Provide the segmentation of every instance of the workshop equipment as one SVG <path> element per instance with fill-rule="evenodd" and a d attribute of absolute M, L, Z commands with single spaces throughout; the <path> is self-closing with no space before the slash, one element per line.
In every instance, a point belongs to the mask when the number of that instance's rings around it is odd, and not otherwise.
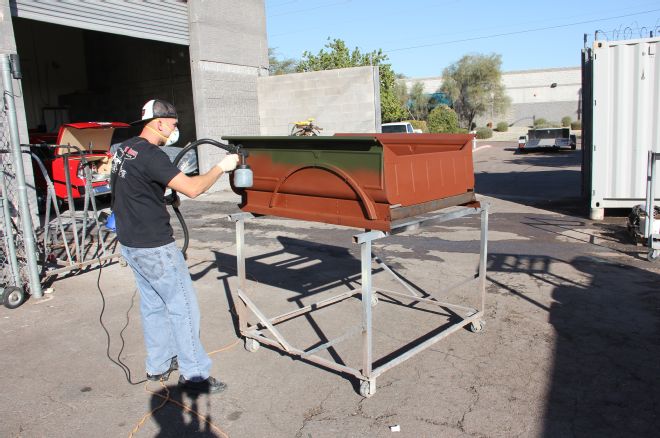
<path fill-rule="evenodd" d="M 243 189 L 232 185 L 233 190 L 242 196 L 241 209 L 246 212 L 264 215 L 272 215 L 370 229 L 389 231 L 393 221 L 452 206 L 463 205 L 478 206 L 474 193 L 474 178 L 472 156 L 472 134 L 339 134 L 334 136 L 297 137 L 293 136 L 271 137 L 227 136 L 223 139 L 248 151 L 254 176 L 252 187 Z"/>
<path fill-rule="evenodd" d="M 353 242 L 360 245 L 361 274 L 358 289 L 351 287 L 339 294 L 276 316 L 269 316 L 257 306 L 254 297 L 260 291 L 248 286 L 246 264 L 245 221 L 255 216 L 245 212 L 229 215 L 236 227 L 237 268 L 239 284 L 238 290 L 232 293 L 232 301 L 237 315 L 240 334 L 245 338 L 245 348 L 251 352 L 256 351 L 262 343 L 324 367 L 356 377 L 361 381 L 358 392 L 365 397 L 370 397 L 376 393 L 376 380 L 381 374 L 433 345 L 442 339 L 465 327 L 474 332 L 480 332 L 484 324 L 488 225 L 488 204 L 478 207 L 459 207 L 393 223 L 389 232 L 366 230 L 353 236 Z M 372 242 L 394 234 L 420 230 L 425 226 L 454 220 L 476 214 L 480 215 L 479 259 L 475 273 L 444 286 L 433 292 L 413 288 L 410 281 L 388 266 L 382 259 L 373 253 Z M 374 356 L 373 321 L 374 306 L 379 302 L 377 294 L 400 303 L 409 302 L 405 308 L 421 312 L 428 312 L 432 308 L 444 310 L 449 315 L 438 315 L 439 326 L 411 342 L 412 347 L 403 347 L 385 357 L 378 358 Z M 348 299 L 358 296 L 362 303 L 361 321 L 341 335 L 305 349 L 294 345 L 276 326 L 304 314 L 309 320 L 313 312 Z M 362 367 L 352 367 L 340 360 L 330 360 L 318 354 L 356 336 L 361 336 Z M 372 284 L 373 262 L 383 271 L 390 275 L 404 290 L 397 291 L 382 288 Z M 473 296 L 470 304 L 455 304 L 447 302 L 442 297 L 453 293 L 460 288 L 469 290 Z"/>

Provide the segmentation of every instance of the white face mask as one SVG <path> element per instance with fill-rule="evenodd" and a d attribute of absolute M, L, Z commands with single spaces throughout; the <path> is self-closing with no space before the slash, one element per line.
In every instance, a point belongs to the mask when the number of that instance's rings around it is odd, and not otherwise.
<path fill-rule="evenodd" d="M 166 142 L 165 142 L 164 146 L 169 146 L 177 142 L 179 138 L 179 132 L 178 128 L 175 128 L 170 134 L 167 138 Z"/>

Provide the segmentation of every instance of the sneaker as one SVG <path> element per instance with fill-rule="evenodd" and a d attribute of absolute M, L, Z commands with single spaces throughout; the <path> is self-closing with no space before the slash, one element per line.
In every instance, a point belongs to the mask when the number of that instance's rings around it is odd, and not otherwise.
<path fill-rule="evenodd" d="M 169 369 L 165 373 L 150 375 L 152 374 L 147 373 L 147 380 L 154 381 L 167 381 L 172 371 L 178 370 L 178 361 L 176 356 L 174 356 L 171 361 Z"/>
<path fill-rule="evenodd" d="M 184 390 L 188 390 L 192 392 L 199 393 L 210 393 L 208 394 L 218 393 L 223 391 L 227 388 L 226 384 L 210 376 L 206 379 L 202 380 L 187 380 L 181 375 L 178 382 L 180 388 Z"/>

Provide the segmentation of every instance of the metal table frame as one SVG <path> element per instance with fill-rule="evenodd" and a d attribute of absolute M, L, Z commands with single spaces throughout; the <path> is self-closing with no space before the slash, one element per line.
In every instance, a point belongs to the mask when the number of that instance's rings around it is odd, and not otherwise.
<path fill-rule="evenodd" d="M 401 363 L 469 324 L 473 333 L 482 330 L 485 305 L 485 293 L 489 206 L 483 203 L 481 207 L 463 207 L 447 212 L 440 212 L 420 218 L 411 218 L 392 225 L 391 232 L 375 231 L 366 231 L 353 236 L 353 242 L 360 245 L 361 273 L 361 290 L 351 290 L 292 311 L 273 317 L 266 316 L 247 295 L 245 239 L 245 220 L 255 217 L 250 213 L 240 213 L 229 215 L 229 220 L 236 222 L 237 264 L 239 286 L 232 296 L 238 320 L 240 334 L 245 337 L 245 348 L 249 351 L 256 351 L 262 343 L 337 371 L 351 375 L 361 380 L 360 394 L 366 398 L 376 393 L 376 378 L 388 370 Z M 440 294 L 472 283 L 477 283 L 476 291 L 479 298 L 479 308 L 473 308 L 441 301 L 432 296 L 423 298 L 372 252 L 372 242 L 395 234 L 418 229 L 424 226 L 448 221 L 475 214 L 481 215 L 479 263 L 477 272 L 453 285 L 436 293 Z M 409 298 L 413 301 L 455 310 L 461 319 L 430 338 L 390 359 L 376 368 L 373 368 L 373 357 L 372 308 L 377 302 L 377 293 Z M 291 345 L 277 328 L 277 324 L 344 300 L 360 294 L 362 305 L 362 320 L 360 325 L 349 330 L 341 336 L 308 350 L 304 350 Z M 362 369 L 353 368 L 316 355 L 320 351 L 325 350 L 357 334 L 362 334 Z M 372 261 L 376 262 L 383 270 L 391 275 L 405 288 L 406 292 L 398 292 L 374 287 L 372 283 Z M 257 317 L 259 323 L 248 326 L 248 310 Z"/>

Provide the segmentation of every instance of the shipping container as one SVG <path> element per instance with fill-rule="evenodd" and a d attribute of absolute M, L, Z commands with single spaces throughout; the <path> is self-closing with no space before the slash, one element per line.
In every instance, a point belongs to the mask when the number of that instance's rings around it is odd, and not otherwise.
<path fill-rule="evenodd" d="M 583 51 L 583 113 L 584 193 L 589 201 L 592 219 L 602 219 L 605 208 L 630 208 L 645 201 L 646 175 L 648 151 L 660 152 L 660 58 L 657 54 L 660 47 L 660 37 L 633 40 L 615 41 L 595 41 L 592 48 Z M 660 193 L 660 182 L 656 188 L 656 193 Z"/>

